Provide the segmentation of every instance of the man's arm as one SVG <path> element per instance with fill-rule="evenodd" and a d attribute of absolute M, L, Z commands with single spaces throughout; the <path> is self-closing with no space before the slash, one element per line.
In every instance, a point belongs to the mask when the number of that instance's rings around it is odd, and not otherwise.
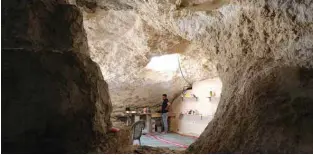
<path fill-rule="evenodd" d="M 164 109 L 168 110 L 171 104 L 169 101 L 167 104 L 167 107 Z"/>

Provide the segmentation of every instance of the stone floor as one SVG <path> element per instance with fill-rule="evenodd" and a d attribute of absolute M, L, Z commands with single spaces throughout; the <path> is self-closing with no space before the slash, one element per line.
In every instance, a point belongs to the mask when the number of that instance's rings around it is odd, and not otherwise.
<path fill-rule="evenodd" d="M 143 146 L 160 147 L 166 147 L 172 150 L 184 150 L 191 144 L 196 140 L 196 137 L 185 136 L 174 133 L 162 134 L 158 133 L 155 133 L 151 134 L 146 134 L 141 137 L 141 143 Z M 137 143 L 139 142 L 134 142 Z"/>

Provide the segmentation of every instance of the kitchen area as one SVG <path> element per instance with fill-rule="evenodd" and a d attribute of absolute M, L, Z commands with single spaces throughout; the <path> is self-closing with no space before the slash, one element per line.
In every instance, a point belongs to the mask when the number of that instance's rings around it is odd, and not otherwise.
<path fill-rule="evenodd" d="M 168 118 L 169 130 L 170 132 L 188 136 L 193 136 L 197 137 L 201 134 L 208 124 L 213 118 L 219 102 L 222 89 L 222 84 L 219 78 L 209 79 L 197 82 L 192 85 L 192 88 L 187 90 L 174 100 L 168 113 Z M 145 120 L 145 128 L 143 131 L 144 134 L 149 133 L 161 133 L 163 130 L 161 115 L 162 114 L 157 111 L 152 110 L 148 107 L 141 108 L 126 108 L 123 116 L 123 122 L 125 122 L 127 126 L 131 126 L 134 123 L 140 120 Z"/>

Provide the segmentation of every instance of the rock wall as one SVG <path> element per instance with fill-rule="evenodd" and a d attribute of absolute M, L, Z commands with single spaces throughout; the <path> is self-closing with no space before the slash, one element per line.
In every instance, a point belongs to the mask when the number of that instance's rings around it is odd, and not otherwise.
<path fill-rule="evenodd" d="M 88 53 L 88 48 L 86 34 L 82 25 L 83 23 L 83 18 L 79 9 L 75 6 L 65 4 L 62 0 L 54 0 L 48 1 L 44 0 L 20 1 L 11 1 L 7 0 L 3 2 L 3 22 L 2 30 L 7 30 L 2 32 L 3 43 L 5 48 L 29 48 L 37 50 L 43 49 L 62 50 L 73 50 L 84 53 Z"/>
<path fill-rule="evenodd" d="M 214 54 L 219 61 L 217 68 L 223 83 L 223 89 L 221 99 L 215 117 L 209 124 L 198 140 L 188 148 L 188 153 L 312 153 L 312 126 L 309 122 L 313 121 L 312 105 L 313 101 L 312 94 L 313 79 L 312 74 L 313 33 L 312 28 L 313 24 L 311 14 L 313 9 L 312 2 L 278 1 L 241 1 L 233 4 L 240 9 L 230 17 L 224 17 L 220 19 L 223 23 L 208 29 L 210 33 L 201 44 Z"/>
<path fill-rule="evenodd" d="M 310 122 L 313 120 L 312 109 L 312 103 L 313 79 L 312 69 L 282 66 L 271 60 L 262 60 L 262 59 L 250 64 L 246 62 L 246 68 L 229 74 L 224 82 L 222 97 L 214 119 L 209 124 L 198 140 L 188 148 L 188 152 L 191 153 L 255 153 L 312 153 L 312 139 L 313 134 L 312 131 L 313 127 Z"/>
<path fill-rule="evenodd" d="M 156 43 L 151 45 L 166 45 L 166 40 L 171 43 L 171 38 L 179 38 L 174 46 L 186 41 L 188 45 L 181 54 L 189 58 L 193 58 L 200 65 L 191 65 L 190 70 L 194 71 L 190 79 L 197 75 L 208 76 L 219 76 L 223 83 L 223 90 L 220 103 L 215 117 L 198 140 L 189 149 L 189 153 L 312 153 L 312 127 L 309 122 L 312 121 L 312 99 L 310 95 L 312 90 L 312 82 L 311 72 L 313 65 L 313 2 L 307 1 L 279 0 L 275 1 L 265 0 L 258 1 L 254 0 L 224 1 L 214 1 L 214 6 L 207 2 L 196 1 L 196 8 L 184 4 L 180 1 L 170 0 L 140 0 L 136 1 L 124 1 L 123 5 L 131 6 L 126 14 L 116 15 L 122 20 L 128 14 L 134 14 L 157 34 L 166 34 L 163 40 L 164 44 Z M 112 8 L 107 5 L 100 5 L 99 1 L 93 1 L 110 11 L 115 10 L 124 10 L 119 7 Z M 127 47 L 143 47 L 139 44 L 131 44 Z M 191 69 L 195 66 L 202 66 L 197 69 Z M 150 49 L 149 53 L 158 53 Z M 150 86 L 141 84 L 143 88 Z M 134 67 L 135 71 L 141 67 Z M 203 70 L 211 70 L 204 73 Z M 134 99 L 133 102 L 139 101 Z"/>
<path fill-rule="evenodd" d="M 162 94 L 167 93 L 170 99 L 174 98 L 175 94 L 181 92 L 183 87 L 188 84 L 182 77 L 178 69 L 172 72 L 167 72 L 150 70 L 145 67 L 153 57 L 168 54 L 179 53 L 183 73 L 188 81 L 192 82 L 216 76 L 217 73 L 214 65 L 209 63 L 205 65 L 202 64 L 207 61 L 191 54 L 183 54 L 188 47 L 190 42 L 179 35 L 174 34 L 166 29 L 167 25 L 163 28 L 156 27 L 159 23 L 156 21 L 152 24 L 147 20 L 142 17 L 141 11 L 146 3 L 142 1 L 120 1 L 106 0 L 104 1 L 92 0 L 86 1 L 77 1 L 72 3 L 81 7 L 84 12 L 84 26 L 86 30 L 90 52 L 92 59 L 99 64 L 105 80 L 108 82 L 114 111 L 124 110 L 126 106 L 154 106 L 160 104 L 162 100 Z M 189 53 L 199 52 L 199 49 L 190 49 Z M 149 9 L 154 12 L 154 8 L 147 8 Z M 178 61 L 176 59 L 171 61 Z"/>
<path fill-rule="evenodd" d="M 212 1 L 214 6 L 207 2 L 194 1 L 196 8 L 184 4 L 180 1 L 169 0 L 129 1 L 100 0 L 77 1 L 71 0 L 71 3 L 78 5 L 84 10 L 84 25 L 86 29 L 91 58 L 99 64 L 104 78 L 109 84 L 115 106 L 130 104 L 139 105 L 151 105 L 159 102 L 159 96 L 165 92 L 172 92 L 171 96 L 180 91 L 185 84 L 179 75 L 179 71 L 171 73 L 172 77 L 168 80 L 168 73 L 158 77 L 156 73 L 145 69 L 146 65 L 153 56 L 176 52 L 182 56 L 182 67 L 188 78 L 192 82 L 213 77 L 219 76 L 224 84 L 220 102 L 214 118 L 209 124 L 198 140 L 188 149 L 188 153 L 312 153 L 312 120 L 312 92 L 313 44 L 313 3 L 309 1 L 295 1 L 243 0 L 227 2 Z M 12 55 L 23 51 L 28 59 L 25 63 L 31 60 L 45 57 L 45 51 L 51 51 L 51 61 L 60 54 L 67 58 L 67 53 L 76 55 L 70 60 L 74 61 L 82 57 L 77 52 L 87 56 L 84 34 L 82 27 L 82 16 L 76 16 L 73 12 L 79 12 L 75 6 L 60 5 L 61 1 L 46 1 L 34 0 L 30 2 L 5 1 L 3 32 L 2 37 L 6 48 L 24 48 L 20 51 L 6 49 L 13 51 Z M 84 65 L 71 73 L 97 74 L 90 71 L 84 71 L 85 61 L 80 61 L 73 65 L 64 60 L 63 65 L 77 66 Z M 57 68 L 58 74 L 53 75 L 71 81 L 63 72 L 63 68 Z M 96 116 L 103 116 L 103 119 L 93 119 L 99 117 L 87 117 L 92 119 L 91 124 L 95 125 L 94 120 L 99 121 L 109 118 L 95 112 Z M 104 121 L 96 129 L 106 128 L 111 123 Z M 101 133 L 94 129 L 83 128 L 95 134 Z M 7 133 L 18 139 L 17 132 L 11 134 L 6 128 Z M 8 105 L 22 104 L 11 100 Z M 20 147 L 19 141 L 12 141 L 16 143 L 12 147 Z M 58 145 L 62 149 L 71 150 L 70 147 Z M 80 88 L 94 89 L 86 84 Z M 70 146 L 80 146 L 84 143 L 75 143 Z M 37 60 L 37 64 L 49 65 Z M 75 77 L 78 81 L 87 77 Z M 85 92 L 77 92 L 87 98 Z M 36 141 L 28 144 L 36 147 Z M 88 77 L 86 83 L 92 83 Z M 84 147 L 79 148 L 89 148 L 89 143 Z M 34 55 L 30 51 L 38 51 Z M 98 99 L 106 102 L 106 98 Z M 75 83 L 70 86 L 75 88 Z M 11 68 L 17 68 L 14 64 Z M 32 153 L 31 147 L 27 147 Z M 51 50 L 60 51 L 55 53 Z M 69 53 L 64 51 L 75 51 Z M 51 78 L 43 79 L 47 81 Z M 145 96 L 141 94 L 147 92 Z M 46 48 L 50 50 L 41 50 Z"/>
<path fill-rule="evenodd" d="M 108 131 L 111 126 L 110 117 L 112 106 L 108 91 L 108 86 L 103 79 L 101 72 L 97 64 L 93 62 L 88 54 L 88 49 L 85 32 L 82 26 L 82 15 L 76 6 L 68 5 L 61 1 L 43 1 L 39 0 L 23 1 L 8 0 L 3 2 L 2 31 L 2 105 L 1 111 L 2 115 L 2 124 L 1 137 L 2 145 L 2 153 L 79 153 L 100 152 L 110 150 L 113 154 L 114 150 L 107 148 L 105 144 L 111 140 L 107 138 Z"/>
<path fill-rule="evenodd" d="M 64 153 L 69 152 L 82 153 L 94 149 L 92 145 L 97 144 L 97 139 L 106 133 L 110 125 L 110 113 L 111 107 L 106 83 L 101 78 L 101 73 L 95 64 L 87 57 L 71 52 L 67 52 L 40 51 L 36 52 L 28 50 L 2 50 L 3 62 L 3 89 L 2 116 L 2 148 L 4 153 Z"/>

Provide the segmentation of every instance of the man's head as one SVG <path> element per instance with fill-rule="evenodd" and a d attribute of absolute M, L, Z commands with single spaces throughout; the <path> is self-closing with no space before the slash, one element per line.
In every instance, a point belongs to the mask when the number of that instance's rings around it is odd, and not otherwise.
<path fill-rule="evenodd" d="M 167 99 L 167 94 L 163 94 L 162 97 L 163 99 Z"/>

